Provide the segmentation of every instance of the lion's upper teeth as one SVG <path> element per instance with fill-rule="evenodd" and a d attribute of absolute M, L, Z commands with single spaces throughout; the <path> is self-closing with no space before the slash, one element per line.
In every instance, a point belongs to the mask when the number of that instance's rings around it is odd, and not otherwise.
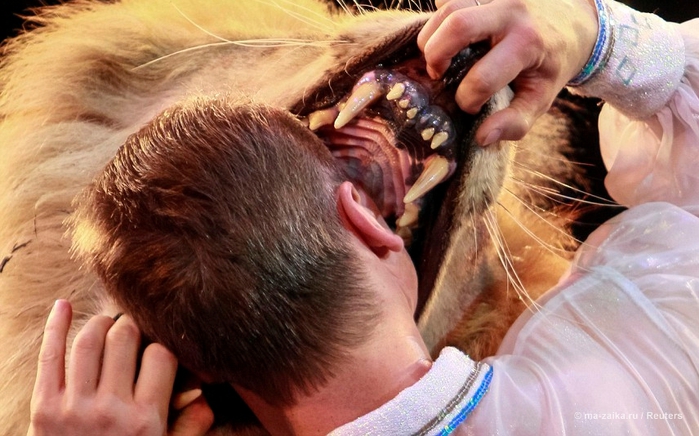
<path fill-rule="evenodd" d="M 411 203 L 422 197 L 440 183 L 447 178 L 450 172 L 450 165 L 447 159 L 438 155 L 434 155 L 429 158 L 425 164 L 425 168 L 419 178 L 404 197 L 404 203 Z"/>
<path fill-rule="evenodd" d="M 383 88 L 378 82 L 372 81 L 367 81 L 357 86 L 348 99 L 345 107 L 341 110 L 334 123 L 334 127 L 338 129 L 342 128 L 361 112 L 365 108 L 370 105 L 380 97 L 383 93 Z"/>
<path fill-rule="evenodd" d="M 405 91 L 406 87 L 404 83 L 396 83 L 391 89 L 387 95 L 385 97 L 389 100 L 395 100 L 401 97 Z"/>
<path fill-rule="evenodd" d="M 396 221 L 396 229 L 408 239 L 417 225 L 420 199 L 454 172 L 456 165 L 453 158 L 457 135 L 452 119 L 440 106 L 430 104 L 430 90 L 423 84 L 399 72 L 382 69 L 366 72 L 355 84 L 351 94 L 333 107 L 308 114 L 308 125 L 311 130 L 319 130 L 337 155 L 337 149 L 347 154 L 348 169 L 352 170 L 352 162 L 357 161 L 356 153 L 358 149 L 366 149 L 371 156 L 376 152 L 371 144 L 381 144 L 380 150 L 390 150 L 383 154 L 384 159 L 393 159 L 393 153 L 400 157 L 406 157 L 407 161 L 400 164 L 401 171 L 393 172 L 399 176 L 392 185 L 384 181 L 384 201 L 386 208 L 386 216 L 403 211 Z M 427 145 L 440 151 L 426 158 L 431 153 L 424 150 L 412 154 L 408 149 L 418 145 L 411 140 L 402 144 L 383 143 L 374 137 L 387 139 L 390 135 L 381 133 L 377 120 L 387 115 L 392 116 L 384 126 L 395 134 L 394 139 L 406 129 L 413 129 Z M 357 172 L 357 178 L 371 186 L 371 172 L 365 167 L 361 167 L 361 174 Z M 425 164 L 421 174 L 408 190 L 409 180 L 413 180 L 413 167 L 421 162 Z M 369 113 L 348 125 L 371 106 Z M 333 123 L 336 130 L 322 128 Z M 394 200 L 399 202 L 403 196 L 403 204 L 395 204 Z M 395 169 L 398 165 L 391 162 L 390 167 Z"/>
<path fill-rule="evenodd" d="M 336 106 L 313 112 L 308 117 L 309 129 L 314 131 L 323 126 L 328 125 L 333 123 L 337 116 L 339 112 L 339 108 Z"/>
<path fill-rule="evenodd" d="M 449 137 L 448 133 L 444 132 L 437 132 L 433 137 L 431 143 L 431 149 L 435 149 L 439 147 L 445 143 L 449 138 Z"/>

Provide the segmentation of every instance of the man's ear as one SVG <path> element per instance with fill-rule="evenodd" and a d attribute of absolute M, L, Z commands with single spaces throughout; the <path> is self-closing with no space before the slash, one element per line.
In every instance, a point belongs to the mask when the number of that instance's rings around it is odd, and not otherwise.
<path fill-rule="evenodd" d="M 337 206 L 346 228 L 353 233 L 361 240 L 379 257 L 383 257 L 390 252 L 400 252 L 404 246 L 402 238 L 394 233 L 385 223 L 382 218 L 371 209 L 367 203 L 371 201 L 368 197 L 360 195 L 351 182 L 343 182 L 338 189 L 337 198 Z"/>

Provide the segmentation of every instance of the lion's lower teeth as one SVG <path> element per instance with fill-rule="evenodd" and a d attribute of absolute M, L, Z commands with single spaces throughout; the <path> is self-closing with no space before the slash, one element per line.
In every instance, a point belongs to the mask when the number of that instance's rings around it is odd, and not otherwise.
<path fill-rule="evenodd" d="M 396 222 L 396 227 L 411 227 L 417 223 L 418 218 L 420 210 L 418 206 L 414 203 L 407 203 L 403 214 Z"/>
<path fill-rule="evenodd" d="M 404 203 L 411 203 L 421 198 L 436 186 L 447 178 L 450 172 L 450 165 L 446 158 L 438 155 L 432 155 L 428 160 L 422 173 L 418 179 L 408 192 L 404 198 Z"/>

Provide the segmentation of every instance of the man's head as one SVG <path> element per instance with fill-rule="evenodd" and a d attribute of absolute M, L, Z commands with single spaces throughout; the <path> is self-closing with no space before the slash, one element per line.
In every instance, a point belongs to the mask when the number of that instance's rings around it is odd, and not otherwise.
<path fill-rule="evenodd" d="M 186 367 L 220 381 L 232 382 L 257 393 L 270 403 L 291 401 L 295 392 L 321 385 L 347 350 L 365 340 L 377 320 L 375 297 L 365 290 L 365 275 L 351 242 L 351 233 L 344 227 L 335 198 L 343 177 L 329 152 L 314 135 L 287 113 L 263 106 L 235 104 L 225 99 L 197 99 L 163 113 L 142 130 L 130 137 L 94 183 L 78 199 L 74 221 L 78 251 L 102 278 L 109 293 L 133 316 L 147 337 L 168 346 Z"/>

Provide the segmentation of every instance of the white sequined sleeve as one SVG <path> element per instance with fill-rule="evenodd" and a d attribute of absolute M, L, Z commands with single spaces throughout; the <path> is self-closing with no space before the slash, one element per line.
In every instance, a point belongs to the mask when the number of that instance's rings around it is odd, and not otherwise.
<path fill-rule="evenodd" d="M 599 123 L 602 155 L 609 172 L 606 182 L 607 188 L 614 199 L 627 206 L 654 201 L 670 202 L 699 215 L 699 74 L 699 18 L 681 24 L 667 23 L 652 14 L 641 14 L 617 3 L 608 2 L 613 20 L 614 36 L 613 49 L 606 67 L 575 91 L 583 94 L 603 98 L 606 102 L 601 114 Z"/>

